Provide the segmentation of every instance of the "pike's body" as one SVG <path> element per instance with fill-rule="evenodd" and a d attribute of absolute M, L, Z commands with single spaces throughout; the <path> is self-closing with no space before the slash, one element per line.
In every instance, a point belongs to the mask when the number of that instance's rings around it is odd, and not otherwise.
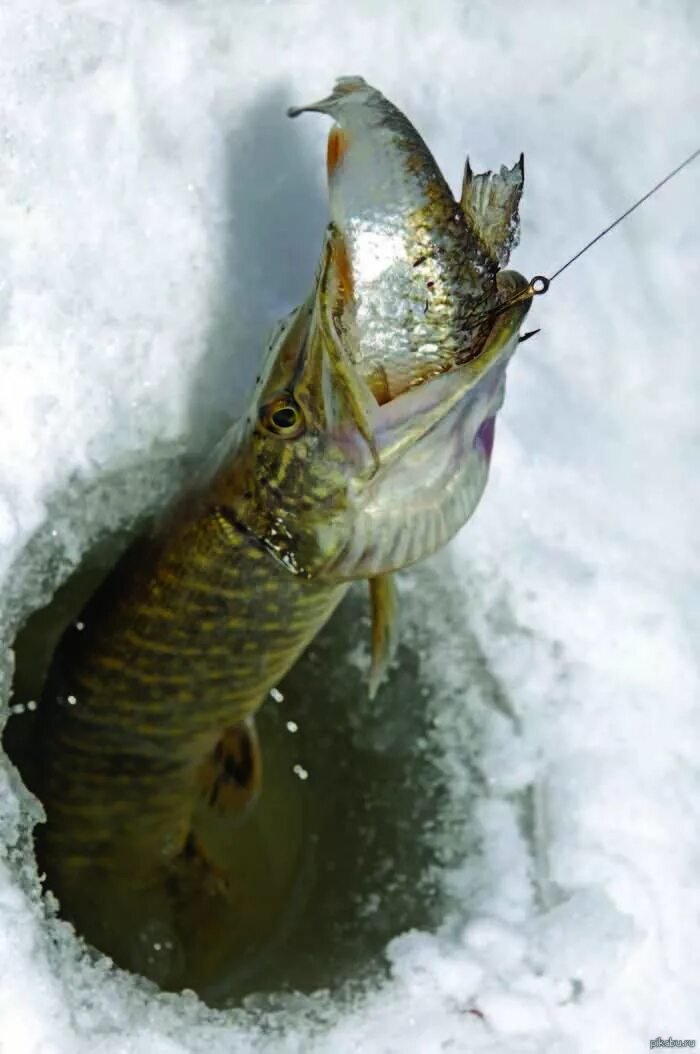
<path fill-rule="evenodd" d="M 497 272 L 514 240 L 523 169 L 466 178 L 461 208 L 456 204 L 427 149 L 407 120 L 362 80 L 341 81 L 330 99 L 315 106 L 337 118 L 328 149 L 332 217 L 316 282 L 308 300 L 278 328 L 245 416 L 223 441 L 198 492 L 169 518 L 154 537 L 136 545 L 116 568 L 58 649 L 52 692 L 42 706 L 43 789 L 48 817 L 43 853 L 50 881 L 72 915 L 79 911 L 83 891 L 100 884 L 96 875 L 120 876 L 125 884 L 164 889 L 177 900 L 209 856 L 202 809 L 239 811 L 253 798 L 261 776 L 257 746 L 249 718 L 327 620 L 353 579 L 369 579 L 373 606 L 374 688 L 391 651 L 394 604 L 389 574 L 438 550 L 470 517 L 486 484 L 496 414 L 503 400 L 505 370 L 530 302 L 526 281 L 513 272 Z M 505 291 L 520 298 L 494 319 L 484 314 Z"/>
<path fill-rule="evenodd" d="M 213 805 L 238 797 L 241 805 L 259 778 L 255 745 L 244 725 L 232 739 L 225 734 L 254 712 L 332 613 L 348 585 L 297 578 L 241 532 L 224 530 L 218 513 L 204 499 L 186 520 L 179 519 L 157 540 L 140 544 L 117 566 L 84 613 L 62 641 L 58 674 L 61 700 L 45 729 L 45 800 L 51 805 L 45 845 L 49 858 L 71 868 L 105 866 L 147 876 L 183 852 L 193 831 L 193 815 L 200 797 Z"/>

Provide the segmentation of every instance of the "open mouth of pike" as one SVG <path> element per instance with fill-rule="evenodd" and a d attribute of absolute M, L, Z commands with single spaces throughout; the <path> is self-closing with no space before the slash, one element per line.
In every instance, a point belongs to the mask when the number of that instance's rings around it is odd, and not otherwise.
<path fill-rule="evenodd" d="M 379 402 L 375 394 L 369 421 L 360 425 L 360 431 L 370 434 L 378 467 L 388 467 L 418 444 L 430 441 L 430 437 L 445 422 L 451 420 L 455 426 L 453 430 L 443 428 L 441 442 L 450 436 L 449 442 L 456 446 L 474 442 L 488 460 L 493 445 L 494 419 L 503 402 L 505 368 L 518 343 L 520 325 L 529 308 L 529 298 L 524 297 L 501 315 L 494 318 L 494 325 L 474 355 L 459 358 L 449 369 L 438 372 L 428 369 L 421 379 L 415 379 L 392 398 Z M 526 281 L 512 271 L 512 284 L 528 287 Z"/>

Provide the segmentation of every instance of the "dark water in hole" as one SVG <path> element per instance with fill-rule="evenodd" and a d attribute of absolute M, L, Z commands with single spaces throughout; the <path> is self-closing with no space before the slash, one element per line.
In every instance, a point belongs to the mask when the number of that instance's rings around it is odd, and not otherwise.
<path fill-rule="evenodd" d="M 429 927 L 439 921 L 441 898 L 435 882 L 436 866 L 444 861 L 435 848 L 435 833 L 450 797 L 436 752 L 430 701 L 435 694 L 435 662 L 425 664 L 435 646 L 435 621 L 439 610 L 444 634 L 446 613 L 454 605 L 435 570 L 424 568 L 404 574 L 401 593 L 402 641 L 394 670 L 374 701 L 367 699 L 366 660 L 369 626 L 366 586 L 355 587 L 319 637 L 280 685 L 281 699 L 270 698 L 257 718 L 264 759 L 264 790 L 253 812 L 240 823 L 219 832 L 235 890 L 234 899 L 218 912 L 193 890 L 191 912 L 179 924 L 180 945 L 175 966 L 167 949 L 169 932 L 158 899 L 135 902 L 100 880 L 82 892 L 68 914 L 83 937 L 122 964 L 171 988 L 193 987 L 209 1004 L 225 1005 L 252 991 L 340 989 L 345 982 L 377 978 L 385 969 L 382 952 L 390 938 L 413 927 Z M 40 671 L 57 635 L 56 628 L 78 609 L 97 578 L 93 573 L 65 589 L 50 608 L 34 616 L 18 641 L 15 702 L 36 695 Z M 5 735 L 6 748 L 32 786 L 32 712 L 10 718 Z M 466 644 L 465 675 L 483 677 L 458 611 L 454 613 L 452 634 Z M 244 939 L 236 935 L 240 919 L 245 918 Z"/>

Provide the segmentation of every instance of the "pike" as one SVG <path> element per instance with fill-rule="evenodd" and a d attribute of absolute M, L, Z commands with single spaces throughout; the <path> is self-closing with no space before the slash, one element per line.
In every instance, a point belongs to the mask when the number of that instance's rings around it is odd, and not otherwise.
<path fill-rule="evenodd" d="M 376 690 L 395 640 L 391 574 L 438 551 L 472 515 L 485 488 L 493 441 L 494 420 L 503 400 L 505 371 L 533 296 L 525 278 L 501 269 L 516 239 L 524 165 L 476 177 L 467 165 L 461 204 L 455 202 L 425 144 L 401 112 L 359 78 L 345 78 L 328 99 L 309 107 L 334 116 L 328 151 L 331 215 L 315 283 L 305 302 L 277 327 L 247 409 L 217 448 L 198 487 L 167 516 L 155 534 L 135 542 L 60 642 L 40 710 L 41 796 L 48 817 L 39 849 L 50 883 L 69 917 L 79 918 L 86 892 L 107 873 L 135 889 L 164 888 L 174 900 L 217 871 L 210 858 L 202 809 L 239 813 L 254 799 L 261 780 L 261 761 L 251 717 L 328 619 L 354 580 L 369 579 L 373 613 L 372 691 Z M 516 300 L 493 318 L 477 318 L 476 308 L 502 306 L 504 295 Z"/>

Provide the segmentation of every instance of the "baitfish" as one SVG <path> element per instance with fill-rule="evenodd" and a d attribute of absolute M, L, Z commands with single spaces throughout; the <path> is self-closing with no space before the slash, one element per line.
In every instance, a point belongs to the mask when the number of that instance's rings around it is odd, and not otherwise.
<path fill-rule="evenodd" d="M 512 168 L 475 175 L 467 160 L 460 202 L 456 201 L 427 146 L 409 120 L 384 96 L 358 76 L 339 79 L 330 97 L 289 111 L 292 117 L 311 110 L 329 115 L 335 122 L 328 137 L 327 162 L 334 259 L 339 286 L 346 296 L 337 305 L 338 324 L 346 331 L 353 361 L 364 370 L 374 395 L 381 403 L 434 374 L 448 370 L 477 353 L 489 330 L 489 309 L 524 285 L 520 275 L 502 271 L 519 237 L 519 207 L 524 177 L 523 156 Z"/>
<path fill-rule="evenodd" d="M 470 178 L 458 223 L 455 203 L 444 212 L 444 181 L 411 126 L 383 97 L 355 78 L 344 85 L 333 114 L 350 129 L 347 186 L 333 145 L 329 150 L 332 215 L 313 288 L 304 303 L 276 328 L 245 414 L 219 444 L 199 482 L 151 535 L 133 544 L 61 640 L 40 710 L 41 788 L 48 821 L 40 837 L 40 859 L 67 915 L 81 924 L 89 897 L 108 876 L 112 886 L 170 898 L 174 922 L 186 900 L 226 896 L 202 815 L 208 810 L 236 814 L 250 805 L 261 782 L 261 762 L 251 716 L 332 614 L 353 580 L 368 579 L 372 590 L 374 683 L 384 667 L 393 635 L 392 572 L 419 561 L 444 545 L 472 514 L 486 483 L 496 414 L 502 403 L 505 371 L 532 299 L 525 278 L 497 270 L 512 242 L 519 190 L 517 174 Z M 397 238 L 405 220 L 401 266 L 371 276 L 366 248 L 357 252 L 363 192 L 372 204 L 373 222 Z M 443 307 L 424 318 L 432 339 L 415 333 L 417 284 L 434 274 Z M 383 172 L 399 172 L 400 199 L 377 194 Z M 392 119 L 374 135 L 375 108 Z M 425 260 L 415 264 L 416 230 Z M 484 303 L 501 307 L 497 315 L 485 314 Z M 424 227 L 410 227 L 419 211 Z M 410 246 L 410 273 L 403 257 Z M 382 325 L 397 337 L 385 340 Z"/>

